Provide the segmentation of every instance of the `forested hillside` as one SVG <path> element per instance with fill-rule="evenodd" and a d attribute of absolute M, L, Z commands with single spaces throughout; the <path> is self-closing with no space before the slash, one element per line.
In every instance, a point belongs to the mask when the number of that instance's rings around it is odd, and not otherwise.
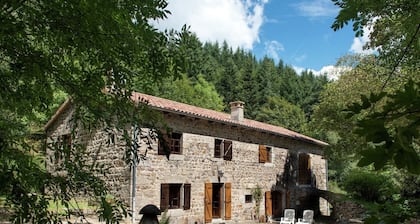
<path fill-rule="evenodd" d="M 319 102 L 319 95 L 324 86 L 328 83 L 326 76 L 315 76 L 311 71 L 305 71 L 298 75 L 291 66 L 283 64 L 283 60 L 276 64 L 273 59 L 266 57 L 259 60 L 250 52 L 240 49 L 233 50 L 227 43 L 202 43 L 193 33 L 187 33 L 181 37 L 180 47 L 178 51 L 178 60 L 185 64 L 186 69 L 184 75 L 164 79 L 163 83 L 155 83 L 151 89 L 136 89 L 139 91 L 190 104 L 216 110 L 229 112 L 229 102 L 240 100 L 245 102 L 245 117 L 285 127 L 298 131 L 302 131 L 304 125 L 312 115 L 314 105 Z"/>

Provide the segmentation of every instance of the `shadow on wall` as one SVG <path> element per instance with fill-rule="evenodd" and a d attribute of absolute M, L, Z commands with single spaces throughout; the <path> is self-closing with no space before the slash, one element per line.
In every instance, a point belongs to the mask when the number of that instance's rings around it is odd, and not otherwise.
<path fill-rule="evenodd" d="M 283 171 L 285 172 L 277 174 L 276 180 L 276 184 L 272 186 L 271 190 L 272 194 L 272 209 L 273 217 L 277 217 L 282 216 L 285 208 L 295 208 L 297 216 L 302 216 L 304 210 L 309 209 L 314 211 L 315 215 L 320 214 L 320 205 L 319 194 L 316 185 L 316 176 L 312 174 L 309 160 L 303 161 L 302 156 L 297 153 L 287 153 Z M 307 154 L 305 158 L 310 158 Z"/>

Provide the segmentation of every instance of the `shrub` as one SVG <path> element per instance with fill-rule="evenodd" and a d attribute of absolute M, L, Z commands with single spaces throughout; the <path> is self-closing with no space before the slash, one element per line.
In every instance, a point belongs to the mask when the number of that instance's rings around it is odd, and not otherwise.
<path fill-rule="evenodd" d="M 382 202 L 388 199 L 392 198 L 393 195 L 398 193 L 398 190 L 392 179 L 380 173 L 357 169 L 353 169 L 345 175 L 343 183 L 343 187 L 348 193 L 350 195 L 355 198 L 373 202 Z"/>

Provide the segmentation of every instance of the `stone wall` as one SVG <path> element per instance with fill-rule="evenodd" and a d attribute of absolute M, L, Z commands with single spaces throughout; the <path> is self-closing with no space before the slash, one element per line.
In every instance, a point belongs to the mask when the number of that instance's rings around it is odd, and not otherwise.
<path fill-rule="evenodd" d="M 182 133 L 182 155 L 171 155 L 168 161 L 165 156 L 157 154 L 157 143 L 153 145 L 153 149 L 148 151 L 147 159 L 139 164 L 137 171 L 137 210 L 147 204 L 154 204 L 159 206 L 160 200 L 160 186 L 164 183 L 186 183 L 191 184 L 191 210 L 170 209 L 169 214 L 174 223 L 204 223 L 204 183 L 232 183 L 232 222 L 236 223 L 247 220 L 251 220 L 255 215 L 254 209 L 255 202 L 245 204 L 245 195 L 250 195 L 253 189 L 259 186 L 263 192 L 280 188 L 278 177 L 283 174 L 289 154 L 306 153 L 318 153 L 319 149 L 304 142 L 286 140 L 280 141 L 267 133 L 262 133 L 200 120 L 166 114 L 166 120 L 169 126 L 174 128 L 174 131 Z M 313 174 L 316 179 L 316 187 L 326 190 L 326 167 L 325 161 L 320 155 L 310 154 Z M 233 150 L 232 161 L 227 161 L 214 157 L 214 146 L 215 138 L 233 140 Z M 259 143 L 272 147 L 272 163 L 259 163 L 258 154 Z M 260 214 L 265 215 L 264 198 L 260 206 Z M 296 199 L 293 194 L 291 206 L 296 206 Z M 326 203 L 321 202 L 322 209 L 327 210 Z M 219 179 L 218 171 L 223 172 L 223 176 Z M 266 139 L 270 139 L 269 143 L 265 143 Z M 287 202 L 283 201 L 284 208 Z M 295 182 L 293 187 L 298 187 Z"/>
<path fill-rule="evenodd" d="M 165 156 L 157 154 L 158 142 L 153 142 L 152 149 L 148 149 L 147 154 L 137 167 L 136 190 L 136 221 L 141 218 L 138 212 L 144 205 L 151 204 L 160 205 L 160 188 L 162 183 L 170 183 L 191 184 L 191 206 L 190 210 L 176 209 L 169 209 L 169 215 L 173 223 L 204 223 L 204 183 L 231 183 L 232 187 L 231 195 L 232 199 L 232 220 L 222 222 L 231 223 L 241 223 L 247 220 L 250 221 L 256 215 L 254 211 L 255 202 L 245 204 L 245 195 L 251 195 L 253 189 L 259 186 L 263 192 L 274 190 L 288 191 L 291 187 L 300 188 L 296 181 L 296 158 L 299 153 L 309 153 L 311 158 L 311 169 L 316 180 L 316 187 L 320 189 L 326 189 L 326 164 L 322 156 L 322 149 L 310 143 L 274 135 L 270 133 L 185 116 L 163 113 L 165 120 L 174 131 L 182 133 L 182 155 L 171 154 L 169 161 Z M 106 165 L 109 173 L 105 178 L 108 186 L 117 195 L 130 204 L 130 192 L 131 180 L 130 169 L 123 160 L 125 152 L 125 142 L 121 138 L 121 133 L 114 132 L 117 139 L 110 145 L 110 131 L 99 129 L 89 131 L 76 129 L 74 142 L 86 146 L 92 160 Z M 72 110 L 69 109 L 60 116 L 47 132 L 48 141 L 53 142 L 59 135 L 70 133 L 73 127 L 71 120 Z M 218 158 L 214 158 L 214 146 L 215 138 L 231 140 L 233 144 L 232 162 Z M 272 163 L 258 163 L 258 152 L 259 144 L 267 145 L 272 148 Z M 289 206 L 295 207 L 299 197 L 291 191 Z M 260 214 L 265 215 L 264 198 L 260 206 Z M 139 155 L 145 154 L 145 144 L 141 144 Z M 281 179 L 287 171 L 288 183 L 282 183 Z M 286 202 L 284 198 L 281 205 L 286 208 Z M 54 153 L 49 149 L 49 156 Z M 325 205 L 321 203 L 321 209 Z"/>
<path fill-rule="evenodd" d="M 81 128 L 81 125 L 76 125 L 71 118 L 74 112 L 74 107 L 70 107 L 63 112 L 49 128 L 46 132 L 47 140 L 47 147 L 46 151 L 47 157 L 47 169 L 52 172 L 58 175 L 65 175 L 65 173 L 60 170 L 61 166 L 60 161 L 55 160 L 54 151 L 54 143 L 56 143 L 59 137 L 63 135 L 72 135 L 71 143 L 73 148 L 78 147 L 82 149 L 86 149 L 86 164 L 96 163 L 104 166 L 103 169 L 108 173 L 105 176 L 101 174 L 97 173 L 97 175 L 104 179 L 107 186 L 111 193 L 121 199 L 129 205 L 130 199 L 130 170 L 124 160 L 126 145 L 120 132 L 103 128 L 97 128 L 90 130 Z M 113 141 L 110 141 L 111 136 L 115 138 Z"/>

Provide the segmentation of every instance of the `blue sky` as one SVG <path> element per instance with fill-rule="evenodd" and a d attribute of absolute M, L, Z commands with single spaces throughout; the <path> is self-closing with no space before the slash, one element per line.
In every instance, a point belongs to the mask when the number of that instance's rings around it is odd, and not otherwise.
<path fill-rule="evenodd" d="M 190 25 L 190 30 L 196 33 L 202 42 L 225 41 L 234 48 L 239 47 L 252 51 L 260 59 L 266 55 L 272 58 L 277 62 L 280 58 L 286 64 L 293 66 L 298 72 L 304 69 L 310 69 L 316 72 L 326 72 L 333 67 L 339 57 L 349 53 L 363 53 L 362 47 L 367 38 L 355 38 L 350 25 L 341 30 L 335 32 L 330 28 L 339 9 L 329 0 L 169 0 L 168 10 L 172 13 L 166 20 L 158 21 L 154 24 L 161 30 L 171 28 L 179 30 L 183 24 Z"/>

